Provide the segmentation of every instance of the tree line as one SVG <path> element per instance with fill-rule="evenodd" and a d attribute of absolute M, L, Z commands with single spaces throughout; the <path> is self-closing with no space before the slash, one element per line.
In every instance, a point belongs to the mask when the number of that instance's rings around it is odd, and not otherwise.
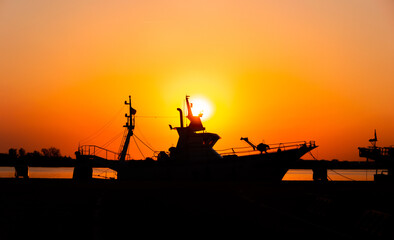
<path fill-rule="evenodd" d="M 10 148 L 8 152 L 8 156 L 11 158 L 39 158 L 43 157 L 48 158 L 61 158 L 62 156 L 60 152 L 60 149 L 53 147 L 49 147 L 51 148 L 42 148 L 40 152 L 36 150 L 32 152 L 28 152 L 28 154 L 24 148 L 20 148 L 19 150 L 15 148 Z"/>
<path fill-rule="evenodd" d="M 62 156 L 60 149 L 53 147 L 48 148 L 42 148 L 41 151 L 26 152 L 24 148 L 15 149 L 17 148 L 9 148 L 8 154 L 4 153 L 0 154 L 0 166 L 23 166 L 25 165 L 39 167 L 63 167 L 74 166 L 74 162 L 75 160 L 70 157 Z"/>

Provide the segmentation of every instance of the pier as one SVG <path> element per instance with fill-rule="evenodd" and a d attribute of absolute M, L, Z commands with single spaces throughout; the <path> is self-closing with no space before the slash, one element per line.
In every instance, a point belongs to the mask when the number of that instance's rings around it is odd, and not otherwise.
<path fill-rule="evenodd" d="M 100 149 L 99 147 L 91 145 L 92 146 L 86 147 L 80 152 L 84 154 L 80 160 L 73 159 L 63 160 L 53 160 L 27 161 L 27 167 L 73 167 L 78 169 L 77 171 L 81 170 L 81 168 L 86 171 L 81 174 L 86 177 L 81 179 L 89 179 L 92 177 L 91 173 L 91 169 L 96 168 L 112 168 L 114 164 L 118 164 L 114 153 L 106 152 Z M 394 167 L 386 163 L 377 163 L 373 161 L 349 161 L 327 160 L 303 160 L 301 159 L 289 165 L 289 169 L 298 169 L 313 170 L 313 181 L 327 181 L 327 170 L 376 170 L 388 172 Z M 15 161 L 10 159 L 3 159 L 0 162 L 0 166 L 5 167 L 15 167 Z M 107 158 L 95 155 L 98 152 L 107 157 Z"/>
<path fill-rule="evenodd" d="M 382 176 L 387 176 L 392 178 L 392 171 L 393 167 L 392 164 L 386 163 L 378 163 L 371 161 L 349 161 L 327 160 L 299 160 L 293 163 L 292 163 L 289 169 L 309 169 L 313 171 L 313 181 L 327 181 L 327 170 L 376 170 L 375 180 L 381 180 Z M 387 174 L 383 175 L 378 173 L 378 170 L 384 170 Z"/>
<path fill-rule="evenodd" d="M 394 192 L 390 184 L 371 182 L 298 182 L 288 181 L 276 183 L 235 182 L 136 182 L 109 181 L 96 179 L 88 182 L 81 181 L 49 179 L 32 179 L 28 181 L 16 181 L 12 179 L 0 179 L 0 186 L 2 190 L 0 228 L 3 239 L 28 238 L 32 234 L 49 239 L 57 235 L 65 239 L 79 238 L 92 239 L 116 239 L 138 234 L 151 237 L 177 236 L 182 238 L 216 236 L 224 238 L 236 236 L 246 238 L 262 238 L 270 236 L 281 238 L 299 236 L 309 239 L 324 236 L 320 239 L 363 239 L 367 237 L 374 239 L 393 239 L 393 210 Z"/>

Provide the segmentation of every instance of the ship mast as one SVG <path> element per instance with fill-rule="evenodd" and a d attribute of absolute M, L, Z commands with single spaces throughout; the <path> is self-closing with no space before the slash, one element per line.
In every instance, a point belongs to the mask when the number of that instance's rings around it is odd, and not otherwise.
<path fill-rule="evenodd" d="M 125 132 L 125 136 L 123 141 L 123 147 L 121 146 L 122 151 L 121 152 L 119 155 L 119 161 L 125 161 L 126 156 L 128 148 L 130 141 L 131 136 L 133 136 L 133 130 L 135 126 L 135 117 L 136 111 L 131 105 L 131 96 L 129 96 L 129 102 L 125 101 L 125 105 L 128 105 L 129 107 L 129 114 L 126 113 L 125 116 L 127 119 L 126 125 L 123 126 L 126 128 L 127 135 Z"/>
<path fill-rule="evenodd" d="M 194 116 L 192 112 L 192 104 L 189 103 L 189 96 L 186 96 L 186 101 L 188 113 L 187 118 L 189 119 L 190 123 L 188 127 L 190 130 L 194 131 L 198 131 L 205 130 L 205 126 L 204 128 L 201 121 L 202 114 L 201 112 L 198 116 Z"/>

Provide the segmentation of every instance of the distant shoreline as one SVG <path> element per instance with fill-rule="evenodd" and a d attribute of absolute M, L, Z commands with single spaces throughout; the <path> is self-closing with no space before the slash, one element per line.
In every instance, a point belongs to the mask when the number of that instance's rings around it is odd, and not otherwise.
<path fill-rule="evenodd" d="M 76 159 L 68 158 L 69 157 L 59 158 L 48 158 L 42 157 L 41 159 L 31 158 L 23 159 L 27 164 L 28 166 L 33 167 L 74 167 L 76 164 Z M 9 158 L 7 159 L 0 159 L 0 167 L 14 167 L 21 160 L 19 159 L 13 159 Z"/>

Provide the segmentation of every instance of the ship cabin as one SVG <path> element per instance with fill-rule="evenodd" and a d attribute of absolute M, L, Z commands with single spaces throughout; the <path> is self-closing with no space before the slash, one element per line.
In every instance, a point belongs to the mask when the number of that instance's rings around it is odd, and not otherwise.
<path fill-rule="evenodd" d="M 171 129 L 177 130 L 179 137 L 176 148 L 170 148 L 170 156 L 172 159 L 184 161 L 209 161 L 223 158 L 212 148 L 220 138 L 220 136 L 214 133 L 203 132 L 206 131 L 202 124 L 201 120 L 202 114 L 195 116 L 192 114 L 191 105 L 189 102 L 188 96 L 186 96 L 186 101 L 188 113 L 187 117 L 191 123 L 187 126 L 183 126 L 183 113 L 180 108 L 176 109 L 180 112 L 180 127 L 173 128 L 170 126 Z"/>

